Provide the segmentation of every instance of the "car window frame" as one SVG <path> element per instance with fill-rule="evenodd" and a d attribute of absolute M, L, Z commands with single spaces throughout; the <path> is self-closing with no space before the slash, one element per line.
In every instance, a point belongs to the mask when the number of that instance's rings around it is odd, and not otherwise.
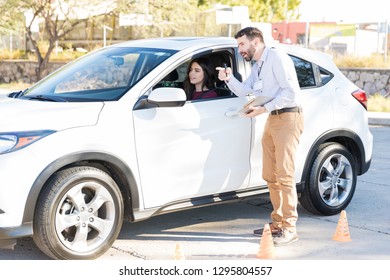
<path fill-rule="evenodd" d="M 218 56 L 220 57 L 223 56 L 228 61 L 224 62 L 228 65 L 227 66 L 232 68 L 234 73 L 238 73 L 236 61 L 234 55 L 234 47 L 230 47 L 232 48 L 209 49 L 194 54 L 183 61 L 178 65 L 170 70 L 172 71 L 176 70 L 178 73 L 179 78 L 174 81 L 169 81 L 173 84 L 183 84 L 186 78 L 188 66 L 191 61 L 196 58 L 203 57 L 207 57 L 214 64 L 215 60 L 214 58 Z M 224 82 L 219 82 L 223 86 L 218 86 L 217 70 L 215 70 L 216 78 L 216 91 L 218 91 L 218 97 L 212 98 L 208 98 L 192 100 L 187 100 L 186 103 L 190 103 L 201 102 L 237 97 L 227 86 L 223 87 Z M 165 76 L 156 82 L 152 87 L 152 89 L 155 89 L 157 85 L 162 83 Z M 226 95 L 220 95 L 220 92 L 224 90 L 228 91 L 231 93 Z M 177 71 L 179 69 L 185 69 L 185 73 L 181 73 L 184 71 Z M 223 65 L 212 65 L 216 67 Z"/>

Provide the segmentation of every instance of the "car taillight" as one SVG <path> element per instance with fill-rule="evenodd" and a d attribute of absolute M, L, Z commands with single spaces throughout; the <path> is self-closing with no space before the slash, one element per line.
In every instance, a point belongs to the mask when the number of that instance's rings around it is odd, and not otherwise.
<path fill-rule="evenodd" d="M 357 100 L 358 100 L 361 105 L 362 103 L 362 105 L 367 111 L 367 96 L 365 92 L 366 91 L 364 91 L 360 89 L 357 90 L 353 92 L 352 91 L 352 96 Z"/>

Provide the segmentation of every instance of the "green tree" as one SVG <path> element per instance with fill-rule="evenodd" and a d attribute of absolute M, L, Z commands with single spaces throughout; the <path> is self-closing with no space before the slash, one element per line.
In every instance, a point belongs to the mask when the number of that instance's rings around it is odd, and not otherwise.
<path fill-rule="evenodd" d="M 118 7 L 115 11 L 119 16 L 119 13 L 126 14 L 126 13 L 130 14 L 148 15 L 151 21 L 149 26 L 139 26 L 132 28 L 136 38 L 160 37 L 180 35 L 184 32 L 188 34 L 195 30 L 197 11 L 197 0 L 131 0 L 133 1 L 125 0 L 117 0 Z"/>
<path fill-rule="evenodd" d="M 105 24 L 109 25 L 114 30 L 116 26 L 116 20 L 122 14 L 135 14 L 144 15 L 146 19 L 150 20 L 150 24 L 145 26 L 130 26 L 131 38 L 143 38 L 161 36 L 171 36 L 216 35 L 227 34 L 221 30 L 227 26 L 217 26 L 215 22 L 215 16 L 212 12 L 216 3 L 232 6 L 240 6 L 244 5 L 249 7 L 250 19 L 254 22 L 274 22 L 284 20 L 292 20 L 298 18 L 297 10 L 300 0 L 200 0 L 108 0 L 104 1 L 98 0 L 0 0 L 0 30 L 15 30 L 15 28 L 24 28 L 28 39 L 31 44 L 38 61 L 36 73 L 38 79 L 44 76 L 50 57 L 58 41 L 63 39 L 79 25 L 83 22 L 89 22 L 92 27 Z M 40 48 L 40 41 L 44 39 L 48 41 L 46 49 Z M 40 33 L 33 32 L 33 26 L 39 21 Z M 27 22 L 24 16 L 27 11 L 31 16 Z"/>
<path fill-rule="evenodd" d="M 215 0 L 209 1 L 199 0 L 199 4 L 203 6 L 212 6 L 219 3 L 231 6 L 248 6 L 249 10 L 249 14 L 251 21 L 256 22 L 275 22 L 287 20 L 294 20 L 299 18 L 299 13 L 298 15 L 297 10 L 302 0 L 219 0 Z"/>
<path fill-rule="evenodd" d="M 7 0 L 0 0 L 0 11 L 7 10 L 7 14 L 22 16 L 29 12 L 30 16 L 26 21 L 25 31 L 28 39 L 31 44 L 37 58 L 38 66 L 36 69 L 36 75 L 38 80 L 46 74 L 45 72 L 47 68 L 51 54 L 55 48 L 58 41 L 63 38 L 77 26 L 82 22 L 90 18 L 100 14 L 110 14 L 115 7 L 114 1 L 106 1 L 104 2 L 96 0 Z M 38 46 L 43 37 L 48 41 L 47 48 L 43 49 Z M 33 29 L 34 24 L 39 24 L 41 30 L 37 34 Z M 89 6 L 89 10 L 84 8 Z"/>
<path fill-rule="evenodd" d="M 17 30 L 23 27 L 24 19 L 22 15 L 23 14 L 15 14 L 14 12 L 14 8 L 18 0 L 0 0 L 0 33 L 2 33 L 9 30 Z"/>

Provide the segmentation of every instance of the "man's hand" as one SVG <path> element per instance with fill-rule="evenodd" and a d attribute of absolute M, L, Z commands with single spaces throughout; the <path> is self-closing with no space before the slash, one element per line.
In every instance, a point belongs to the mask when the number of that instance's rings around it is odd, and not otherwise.
<path fill-rule="evenodd" d="M 250 106 L 248 107 L 249 111 L 250 112 L 245 115 L 247 117 L 255 117 L 266 112 L 266 110 L 264 106 Z"/>
<path fill-rule="evenodd" d="M 223 68 L 225 67 L 216 67 L 216 71 L 217 70 L 219 71 L 218 76 L 218 78 L 222 81 L 229 81 L 230 77 L 232 73 L 232 69 L 229 67 Z"/>

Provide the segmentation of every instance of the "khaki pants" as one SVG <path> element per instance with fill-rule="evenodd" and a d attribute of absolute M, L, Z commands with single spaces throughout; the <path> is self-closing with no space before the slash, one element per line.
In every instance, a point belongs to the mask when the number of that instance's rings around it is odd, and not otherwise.
<path fill-rule="evenodd" d="M 295 156 L 300 136 L 302 133 L 304 124 L 303 113 L 287 112 L 277 115 L 269 115 L 265 125 L 264 133 L 262 138 L 263 154 L 263 179 L 267 182 L 270 194 L 270 198 L 273 208 L 271 215 L 272 222 L 275 227 L 279 227 L 286 228 L 290 230 L 295 230 L 296 222 L 298 218 L 297 207 L 297 198 L 296 185 L 294 177 L 295 171 Z"/>

